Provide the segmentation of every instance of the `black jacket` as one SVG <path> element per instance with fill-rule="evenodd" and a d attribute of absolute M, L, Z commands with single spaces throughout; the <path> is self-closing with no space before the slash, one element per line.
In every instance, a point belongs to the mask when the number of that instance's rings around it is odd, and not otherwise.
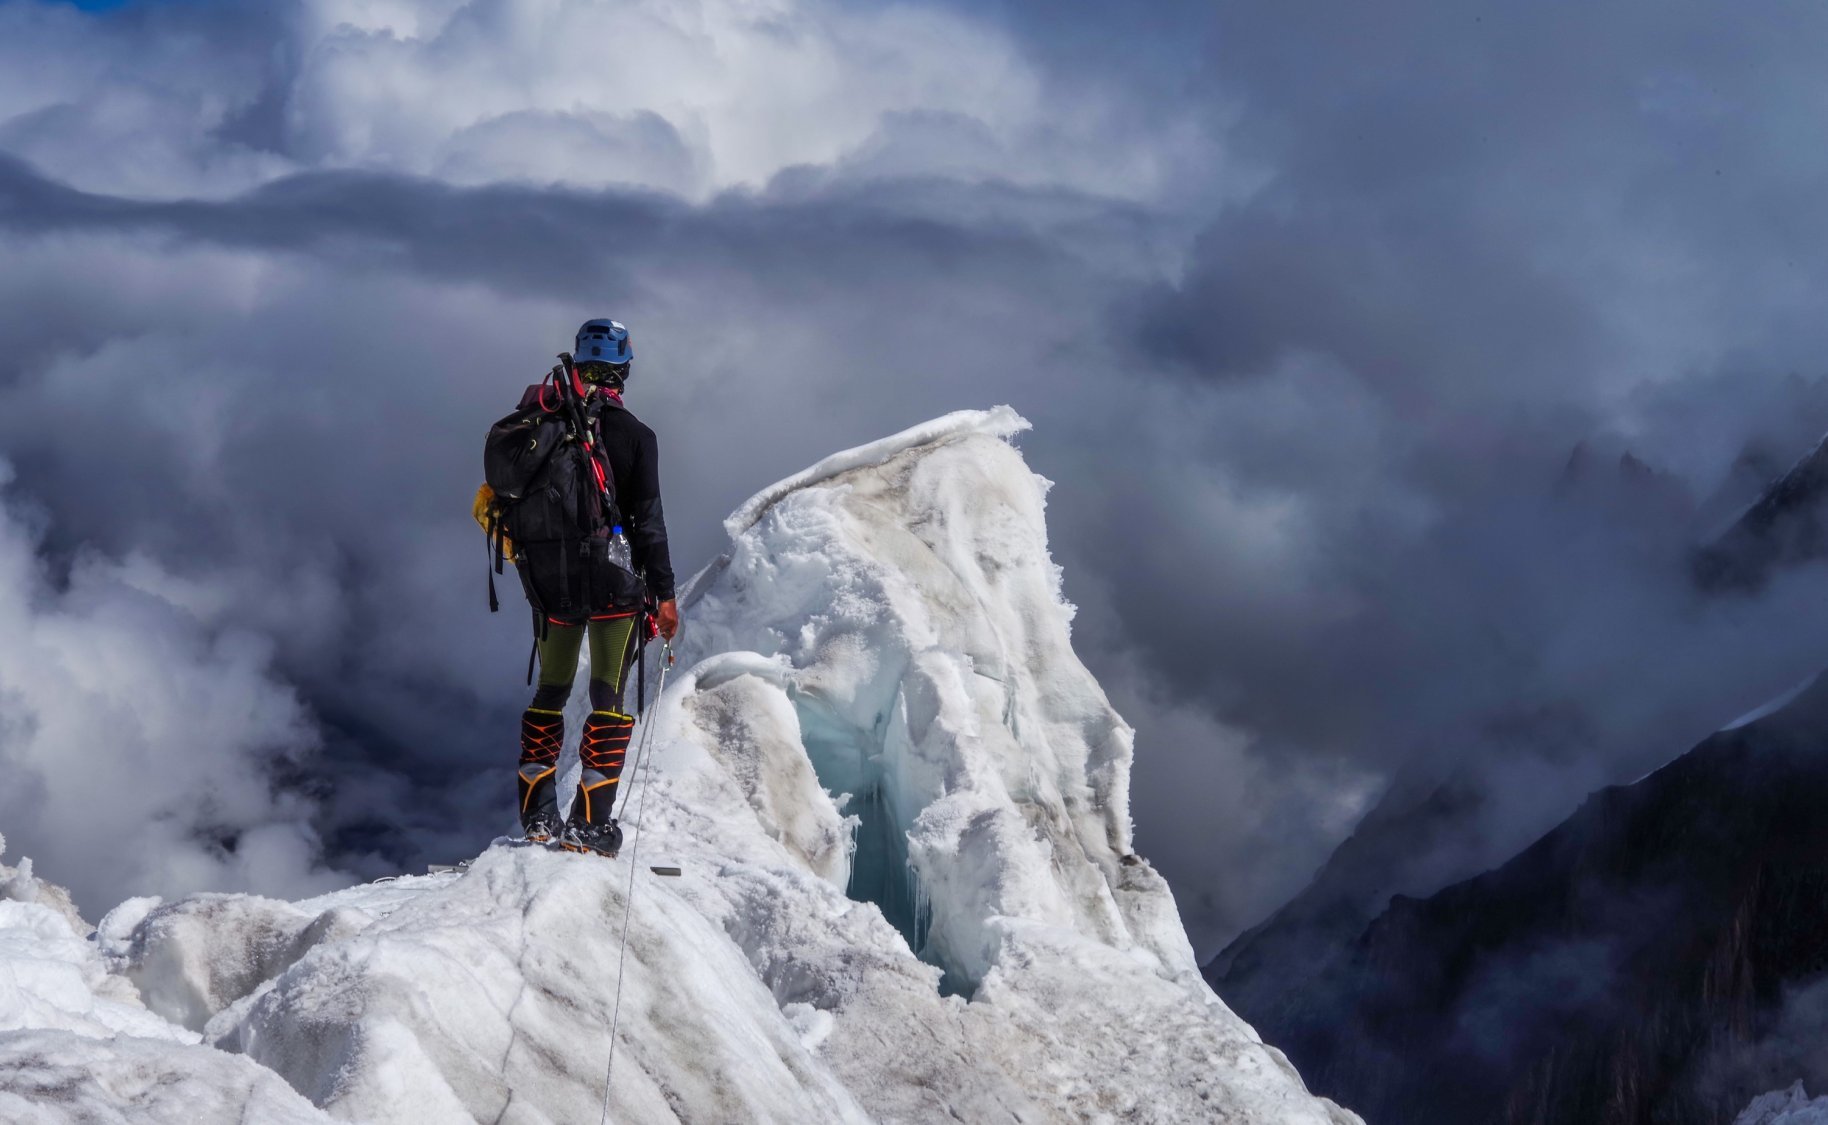
<path fill-rule="evenodd" d="M 623 518 L 636 570 L 644 574 L 648 590 L 658 602 L 675 598 L 675 577 L 671 563 L 659 485 L 657 440 L 653 431 L 613 399 L 606 399 L 597 412 L 600 445 L 613 474 L 617 503 Z"/>

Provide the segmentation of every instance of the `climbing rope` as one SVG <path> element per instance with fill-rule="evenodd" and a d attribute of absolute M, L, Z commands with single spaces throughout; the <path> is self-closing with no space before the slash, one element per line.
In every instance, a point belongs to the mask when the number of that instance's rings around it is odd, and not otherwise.
<path fill-rule="evenodd" d="M 641 817 L 645 807 L 646 785 L 642 785 L 642 796 L 637 805 L 633 836 L 628 855 L 629 872 L 625 900 L 621 944 L 618 961 L 608 1063 L 606 1068 L 601 1125 L 607 1125 L 623 980 L 636 869 L 636 857 L 641 839 Z M 623 812 L 632 798 L 632 786 L 642 773 L 656 720 L 656 714 L 650 713 L 645 716 L 641 737 L 637 745 L 630 790 L 626 791 L 622 803 Z M 664 658 L 654 698 L 656 702 L 663 696 L 667 677 L 674 660 L 670 642 L 663 642 Z"/>

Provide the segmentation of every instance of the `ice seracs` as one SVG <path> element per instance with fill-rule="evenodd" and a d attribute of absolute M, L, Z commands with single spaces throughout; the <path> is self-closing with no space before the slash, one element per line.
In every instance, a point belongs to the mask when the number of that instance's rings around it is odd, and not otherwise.
<path fill-rule="evenodd" d="M 497 843 L 460 874 L 410 877 L 290 904 L 234 894 L 128 904 L 103 924 L 98 953 L 172 1028 L 267 1068 L 335 1118 L 371 1121 L 594 1121 L 601 1108 L 622 919 L 634 888 L 610 1114 L 612 1121 L 1077 1121 L 1351 1123 L 1357 1117 L 1307 1093 L 1295 1071 L 1205 988 L 1164 880 L 1132 850 L 1129 799 L 1132 734 L 1075 655 L 1043 524 L 1045 488 L 1008 440 L 1027 424 L 1008 408 L 958 413 L 829 460 L 758 495 L 729 520 L 730 546 L 682 595 L 688 630 L 667 694 L 648 708 L 654 751 L 635 786 L 621 861 Z M 660 862 L 684 869 L 677 879 L 649 874 Z"/>
<path fill-rule="evenodd" d="M 1025 923 L 1064 927 L 1113 948 L 1147 954 L 1170 975 L 1198 969 L 1160 876 L 1131 854 L 1129 783 L 1132 734 L 1072 652 L 1059 574 L 1048 557 L 1043 508 L 1045 487 L 1006 440 L 1028 424 L 1005 409 L 957 414 L 828 461 L 755 497 L 732 518 L 733 547 L 686 591 L 690 654 L 759 653 L 780 658 L 784 673 L 756 690 L 790 706 L 799 726 L 797 741 L 856 834 L 850 886 L 900 924 L 913 949 L 944 969 L 953 988 L 972 989 L 998 959 L 1000 946 Z"/>

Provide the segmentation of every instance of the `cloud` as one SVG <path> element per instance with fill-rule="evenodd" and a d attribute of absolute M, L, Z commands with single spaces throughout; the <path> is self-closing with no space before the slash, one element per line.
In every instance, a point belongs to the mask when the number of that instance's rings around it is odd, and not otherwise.
<path fill-rule="evenodd" d="M 1159 6 L 1119 24 L 1092 7 L 594 2 L 543 0 L 136 5 L 102 16 L 17 0 L 0 5 L 0 447 L 44 517 L 40 564 L 55 586 L 81 558 L 139 559 L 183 589 L 200 637 L 230 627 L 271 645 L 265 677 L 294 691 L 317 730 L 307 818 L 342 869 L 370 875 L 467 852 L 503 828 L 525 625 L 482 612 L 482 557 L 466 512 L 480 436 L 589 315 L 616 314 L 639 338 L 631 405 L 660 431 L 667 503 L 682 571 L 717 551 L 719 518 L 754 489 L 827 453 L 957 407 L 1010 401 L 1038 424 L 1023 450 L 1055 487 L 1049 515 L 1083 654 L 1140 731 L 1136 816 L 1208 946 L 1292 894 L 1364 806 L 1404 775 L 1462 768 L 1498 787 L 1482 856 L 1551 823 L 1597 781 L 1622 779 L 1803 675 L 1821 626 L 1821 574 L 1798 571 L 1753 602 L 1696 603 L 1679 564 L 1701 508 L 1748 447 L 1779 463 L 1828 429 L 1819 365 L 1823 264 L 1799 255 L 1828 217 L 1800 110 L 1820 99 L 1812 8 L 1783 4 L 1749 20 L 1698 9 L 1548 5 L 1526 15 L 1410 2 L 1379 10 Z M 1617 466 L 1626 449 L 1667 475 L 1649 486 Z M 1584 440 L 1594 457 L 1569 479 L 1570 452 Z"/>
<path fill-rule="evenodd" d="M 1703 530 L 1696 517 L 1745 451 L 1781 465 L 1821 436 L 1821 328 L 1801 312 L 1826 295 L 1821 263 L 1790 252 L 1778 231 L 1813 231 L 1828 215 L 1802 188 L 1821 179 L 1789 106 L 1822 96 L 1822 80 L 1796 42 L 1819 30 L 1820 12 L 1790 4 L 1724 30 L 1716 8 L 1550 6 L 1501 13 L 1412 2 L 1381 10 L 1229 8 L 1215 13 L 1207 87 L 1230 110 L 1222 137 L 1231 162 L 1265 171 L 1256 187 L 1210 215 L 1179 272 L 1138 288 L 1123 307 L 1140 376 L 1130 461 L 1144 463 L 1112 490 L 1099 522 L 1071 532 L 1102 575 L 1121 574 L 1110 614 L 1161 691 L 1213 706 L 1293 793 L 1325 761 L 1422 786 L 1455 771 L 1498 793 L 1477 843 L 1404 890 L 1421 894 L 1503 856 L 1555 822 L 1595 783 L 1628 780 L 1819 663 L 1821 573 L 1792 573 L 1789 589 L 1759 602 L 1700 603 L 1679 568 L 1685 545 Z M 1293 872 L 1319 815 L 1283 827 L 1252 853 Z M 1213 495 L 1242 497 L 1274 524 L 1210 506 Z M 1146 525 L 1158 551 L 1092 529 Z M 1649 479 L 1619 461 L 1628 450 L 1664 474 Z M 1591 456 L 1570 476 L 1570 455 L 1585 442 Z M 1199 571 L 1199 593 L 1181 594 L 1188 569 Z"/>
<path fill-rule="evenodd" d="M 1136 164 L 1113 176 L 1108 158 L 1080 151 L 1084 122 L 1106 111 L 1094 91 L 1048 91 L 1017 43 L 984 22 L 929 5 L 857 6 L 818 0 L 660 4 L 636 0 L 478 0 L 408 4 L 307 0 L 240 14 L 225 4 L 97 17 L 38 3 L 12 4 L 0 16 L 1 56 L 15 80 L 0 86 L 0 144 L 77 186 L 135 195 L 219 196 L 306 169 L 353 169 L 421 175 L 466 185 L 506 182 L 659 189 L 697 200 L 735 186 L 759 187 L 787 167 L 833 165 L 854 151 L 880 147 L 883 124 L 908 117 L 964 121 L 995 139 L 968 165 L 953 157 L 947 169 L 1022 181 L 1141 186 L 1160 170 Z"/>
<path fill-rule="evenodd" d="M 345 879 L 326 869 L 311 817 L 312 803 L 296 783 L 299 766 L 318 741 L 311 717 L 294 692 L 272 675 L 273 645 L 255 632 L 212 622 L 186 605 L 195 592 L 142 555 L 116 560 L 84 552 L 61 580 L 54 582 L 37 556 L 37 539 L 10 510 L 0 508 L 0 697 L 0 759 L 9 781 L 0 795 L 0 818 L 46 869 L 58 871 L 87 907 L 105 907 L 133 892 L 235 888 L 295 893 L 332 887 Z"/>

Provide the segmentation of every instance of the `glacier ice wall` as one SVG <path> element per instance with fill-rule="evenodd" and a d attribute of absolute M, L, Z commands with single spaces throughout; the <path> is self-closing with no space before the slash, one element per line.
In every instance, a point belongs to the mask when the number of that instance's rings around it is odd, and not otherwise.
<path fill-rule="evenodd" d="M 1194 958 L 1161 878 L 1132 852 L 1128 793 L 1133 735 L 1072 651 L 1059 573 L 1049 558 L 1044 517 L 1046 487 L 1006 440 L 1028 426 L 1013 410 L 959 413 L 830 460 L 757 495 L 729 520 L 733 547 L 690 585 L 684 598 L 687 655 L 742 651 L 778 657 L 784 672 L 774 682 L 795 710 L 807 756 L 856 824 L 855 868 L 847 873 L 852 896 L 877 902 L 919 953 L 943 969 L 954 988 L 970 991 L 997 960 L 1004 937 L 1025 923 L 1066 928 L 1114 948 L 1144 952 L 1171 974 L 1193 970 Z"/>

